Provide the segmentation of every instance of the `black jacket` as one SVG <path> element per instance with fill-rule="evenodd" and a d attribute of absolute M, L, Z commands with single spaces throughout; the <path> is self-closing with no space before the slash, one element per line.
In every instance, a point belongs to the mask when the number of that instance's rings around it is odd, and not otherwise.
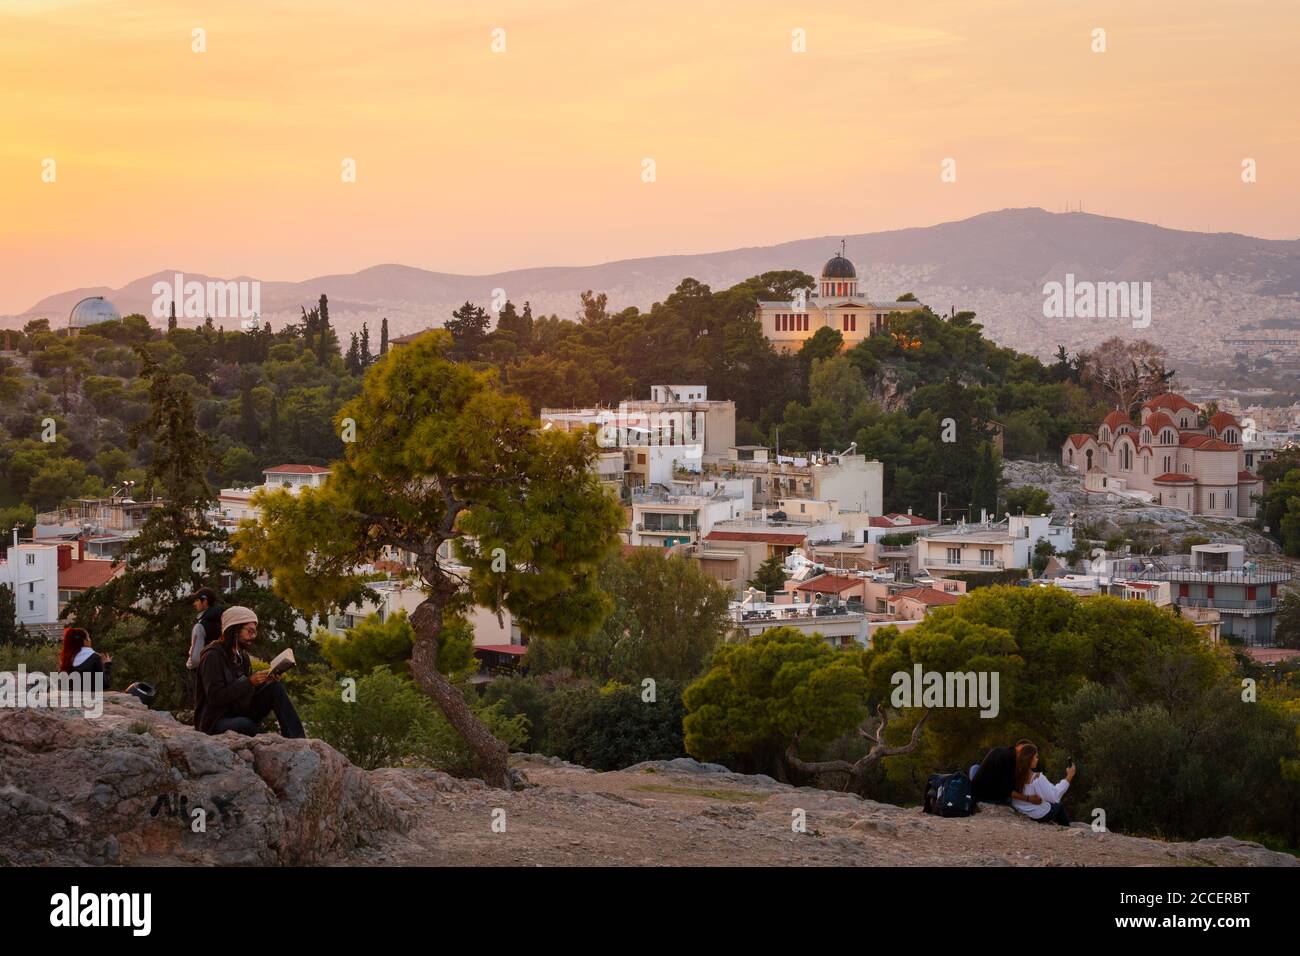
<path fill-rule="evenodd" d="M 242 652 L 238 664 L 231 661 L 223 645 L 219 643 L 209 643 L 202 652 L 199 664 L 195 703 L 195 728 L 205 733 L 213 733 L 216 722 L 224 717 L 241 716 L 247 712 L 252 702 L 255 689 L 249 679 L 251 667 L 248 655 Z"/>
<path fill-rule="evenodd" d="M 97 652 L 93 652 L 80 664 L 72 666 L 70 673 L 93 673 L 100 672 L 104 673 L 103 685 L 106 690 L 109 686 L 111 680 L 112 662 L 105 664 Z"/>
<path fill-rule="evenodd" d="M 206 636 L 205 645 L 219 639 L 221 635 L 220 621 L 222 613 L 226 609 L 224 605 L 218 604 L 204 610 L 199 617 L 199 623 L 203 626 Z"/>

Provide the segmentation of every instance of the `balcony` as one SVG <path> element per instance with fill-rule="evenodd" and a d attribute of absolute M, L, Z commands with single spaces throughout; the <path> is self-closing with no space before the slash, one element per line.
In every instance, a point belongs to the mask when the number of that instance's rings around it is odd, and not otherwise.
<path fill-rule="evenodd" d="M 1253 601 L 1249 601 L 1196 597 L 1175 597 L 1174 601 L 1178 606 L 1197 608 L 1206 608 L 1246 615 L 1257 614 L 1270 614 L 1276 612 L 1281 602 L 1275 598 L 1264 598 Z"/>
<path fill-rule="evenodd" d="M 999 560 L 985 561 L 976 559 L 955 561 L 946 559 L 922 558 L 919 562 L 923 567 L 931 569 L 986 571 L 1005 570 L 1005 562 Z"/>

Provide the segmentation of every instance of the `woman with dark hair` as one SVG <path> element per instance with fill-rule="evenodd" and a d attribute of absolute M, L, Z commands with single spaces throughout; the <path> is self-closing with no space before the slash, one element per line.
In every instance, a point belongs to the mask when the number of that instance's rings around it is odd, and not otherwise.
<path fill-rule="evenodd" d="M 103 687 L 108 688 L 111 678 L 112 656 L 106 652 L 102 654 L 95 651 L 91 645 L 91 637 L 86 629 L 78 627 L 67 627 L 64 631 L 60 653 L 59 666 L 60 672 L 82 674 L 103 673 Z"/>
<path fill-rule="evenodd" d="M 1070 826 L 1069 818 L 1060 802 L 1075 774 L 1075 767 L 1072 761 L 1067 768 L 1065 778 L 1053 786 L 1037 768 L 1039 761 L 1038 750 L 1033 744 L 1018 749 L 1016 757 L 1015 788 L 1023 796 L 1038 796 L 1038 801 L 1013 798 L 1012 805 L 1016 811 L 1040 822 L 1052 822 L 1064 826 Z"/>
<path fill-rule="evenodd" d="M 1012 799 L 1019 799 L 1031 803 L 1041 802 L 1041 798 L 1024 795 L 1016 786 L 1017 755 L 1025 748 L 1034 746 L 1027 740 L 1022 739 L 1013 747 L 993 747 L 979 764 L 973 765 L 969 773 L 972 789 L 972 797 L 976 802 L 999 803 L 1005 804 Z"/>
<path fill-rule="evenodd" d="M 306 736 L 300 720 L 278 677 L 264 671 L 252 674 L 248 649 L 256 639 L 258 619 L 253 611 L 244 607 L 229 607 L 221 617 L 221 637 L 203 648 L 200 657 L 196 695 L 195 728 L 205 733 L 216 734 L 231 731 L 255 737 L 262 720 L 271 712 L 275 713 L 282 735 L 287 738 L 302 738 Z"/>

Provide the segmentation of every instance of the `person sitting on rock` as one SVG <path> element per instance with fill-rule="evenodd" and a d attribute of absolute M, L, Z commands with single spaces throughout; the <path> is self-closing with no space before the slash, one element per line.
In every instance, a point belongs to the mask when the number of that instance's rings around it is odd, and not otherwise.
<path fill-rule="evenodd" d="M 283 737 L 303 739 L 306 735 L 300 719 L 278 677 L 264 671 L 252 674 L 248 649 L 256 639 L 258 618 L 250 608 L 236 606 L 225 609 L 221 619 L 221 637 L 203 648 L 200 657 L 196 698 L 195 728 L 205 733 L 216 734 L 231 731 L 254 737 L 267 713 L 275 713 Z"/>
<path fill-rule="evenodd" d="M 1055 784 L 1051 784 L 1042 773 L 1037 770 L 1039 760 L 1037 747 L 1030 744 L 1017 751 L 1016 778 L 1016 790 L 1024 797 L 1037 796 L 1037 802 L 1013 796 L 1012 805 L 1016 811 L 1039 822 L 1050 822 L 1069 827 L 1070 821 L 1061 801 L 1075 774 L 1075 767 L 1072 761 L 1067 768 L 1065 778 Z"/>
<path fill-rule="evenodd" d="M 103 688 L 108 688 L 111 679 L 112 656 L 106 652 L 102 654 L 95 651 L 91 645 L 91 636 L 86 629 L 78 627 L 67 627 L 64 631 L 60 653 L 59 668 L 60 673 L 79 674 L 103 673 Z"/>
<path fill-rule="evenodd" d="M 1016 786 L 1017 756 L 1024 748 L 1035 746 L 1027 740 L 1022 739 L 1013 747 L 996 747 L 991 749 L 981 762 L 972 766 L 969 773 L 973 800 L 977 802 L 1006 804 L 1009 800 L 1018 799 L 1031 803 L 1039 803 L 1042 799 L 1034 795 L 1021 793 Z"/>

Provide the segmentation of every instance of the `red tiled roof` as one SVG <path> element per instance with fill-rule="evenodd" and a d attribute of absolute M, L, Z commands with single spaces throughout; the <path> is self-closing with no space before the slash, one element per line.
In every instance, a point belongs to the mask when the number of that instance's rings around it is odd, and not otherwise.
<path fill-rule="evenodd" d="M 801 583 L 796 586 L 795 590 L 819 593 L 838 594 L 857 586 L 862 583 L 861 579 L 830 574 L 825 574 Z"/>
<path fill-rule="evenodd" d="M 708 541 L 733 541 L 762 542 L 771 544 L 801 546 L 805 541 L 807 535 L 796 533 L 782 533 L 762 531 L 737 531 L 715 530 L 708 533 L 704 539 Z"/>
<path fill-rule="evenodd" d="M 1142 408 L 1161 409 L 1168 409 L 1175 411 L 1185 408 L 1196 411 L 1198 407 L 1180 395 L 1173 393 L 1163 393 L 1152 398 L 1143 404 Z"/>
<path fill-rule="evenodd" d="M 1217 431 L 1221 431 L 1224 427 L 1235 426 L 1240 427 L 1240 424 L 1236 418 L 1228 413 L 1220 411 L 1210 418 L 1209 423 L 1210 427 Z"/>
<path fill-rule="evenodd" d="M 329 473 L 330 469 L 325 467 L 310 465 L 288 464 L 284 464 L 264 469 L 264 473 L 311 474 L 318 474 Z"/>
<path fill-rule="evenodd" d="M 1113 431 L 1118 429 L 1121 425 L 1132 424 L 1128 416 L 1118 410 L 1114 410 L 1104 418 L 1103 425 L 1107 426 Z"/>
<path fill-rule="evenodd" d="M 526 654 L 527 650 L 527 646 L 508 644 L 503 645 L 477 645 L 472 649 L 476 652 L 482 651 L 520 656 Z"/>
<path fill-rule="evenodd" d="M 1175 482 L 1182 483 L 1194 483 L 1195 479 L 1191 476 L 1171 472 L 1157 476 L 1153 481 L 1167 483 Z"/>
<path fill-rule="evenodd" d="M 69 567 L 58 572 L 58 587 L 62 590 L 82 590 L 101 586 L 122 572 L 122 566 L 113 561 L 91 559 L 83 561 L 74 561 Z"/>
<path fill-rule="evenodd" d="M 1077 448 L 1081 447 L 1088 441 L 1093 439 L 1093 436 L 1086 434 L 1076 433 L 1068 436 L 1071 443 Z"/>
<path fill-rule="evenodd" d="M 1241 470 L 1238 474 L 1238 482 L 1258 482 L 1262 480 L 1259 476 L 1253 474 L 1247 470 Z"/>
<path fill-rule="evenodd" d="M 1198 433 L 1185 433 L 1180 436 L 1180 445 L 1206 451 L 1235 451 L 1238 446 Z"/>
<path fill-rule="evenodd" d="M 1161 411 L 1154 411 L 1146 420 L 1145 424 L 1153 433 L 1157 433 L 1159 429 L 1167 427 L 1172 428 L 1176 428 L 1175 423 L 1168 415 Z"/>
<path fill-rule="evenodd" d="M 919 516 L 894 513 L 882 516 L 874 516 L 869 518 L 870 527 L 901 528 L 912 526 L 931 525 L 938 523 L 934 520 Z M 901 523 L 897 519 L 903 519 Z"/>
<path fill-rule="evenodd" d="M 899 598 L 907 598 L 919 601 L 929 606 L 956 604 L 960 600 L 960 595 L 942 591 L 933 588 L 919 587 L 898 592 L 890 600 L 895 600 Z"/>

